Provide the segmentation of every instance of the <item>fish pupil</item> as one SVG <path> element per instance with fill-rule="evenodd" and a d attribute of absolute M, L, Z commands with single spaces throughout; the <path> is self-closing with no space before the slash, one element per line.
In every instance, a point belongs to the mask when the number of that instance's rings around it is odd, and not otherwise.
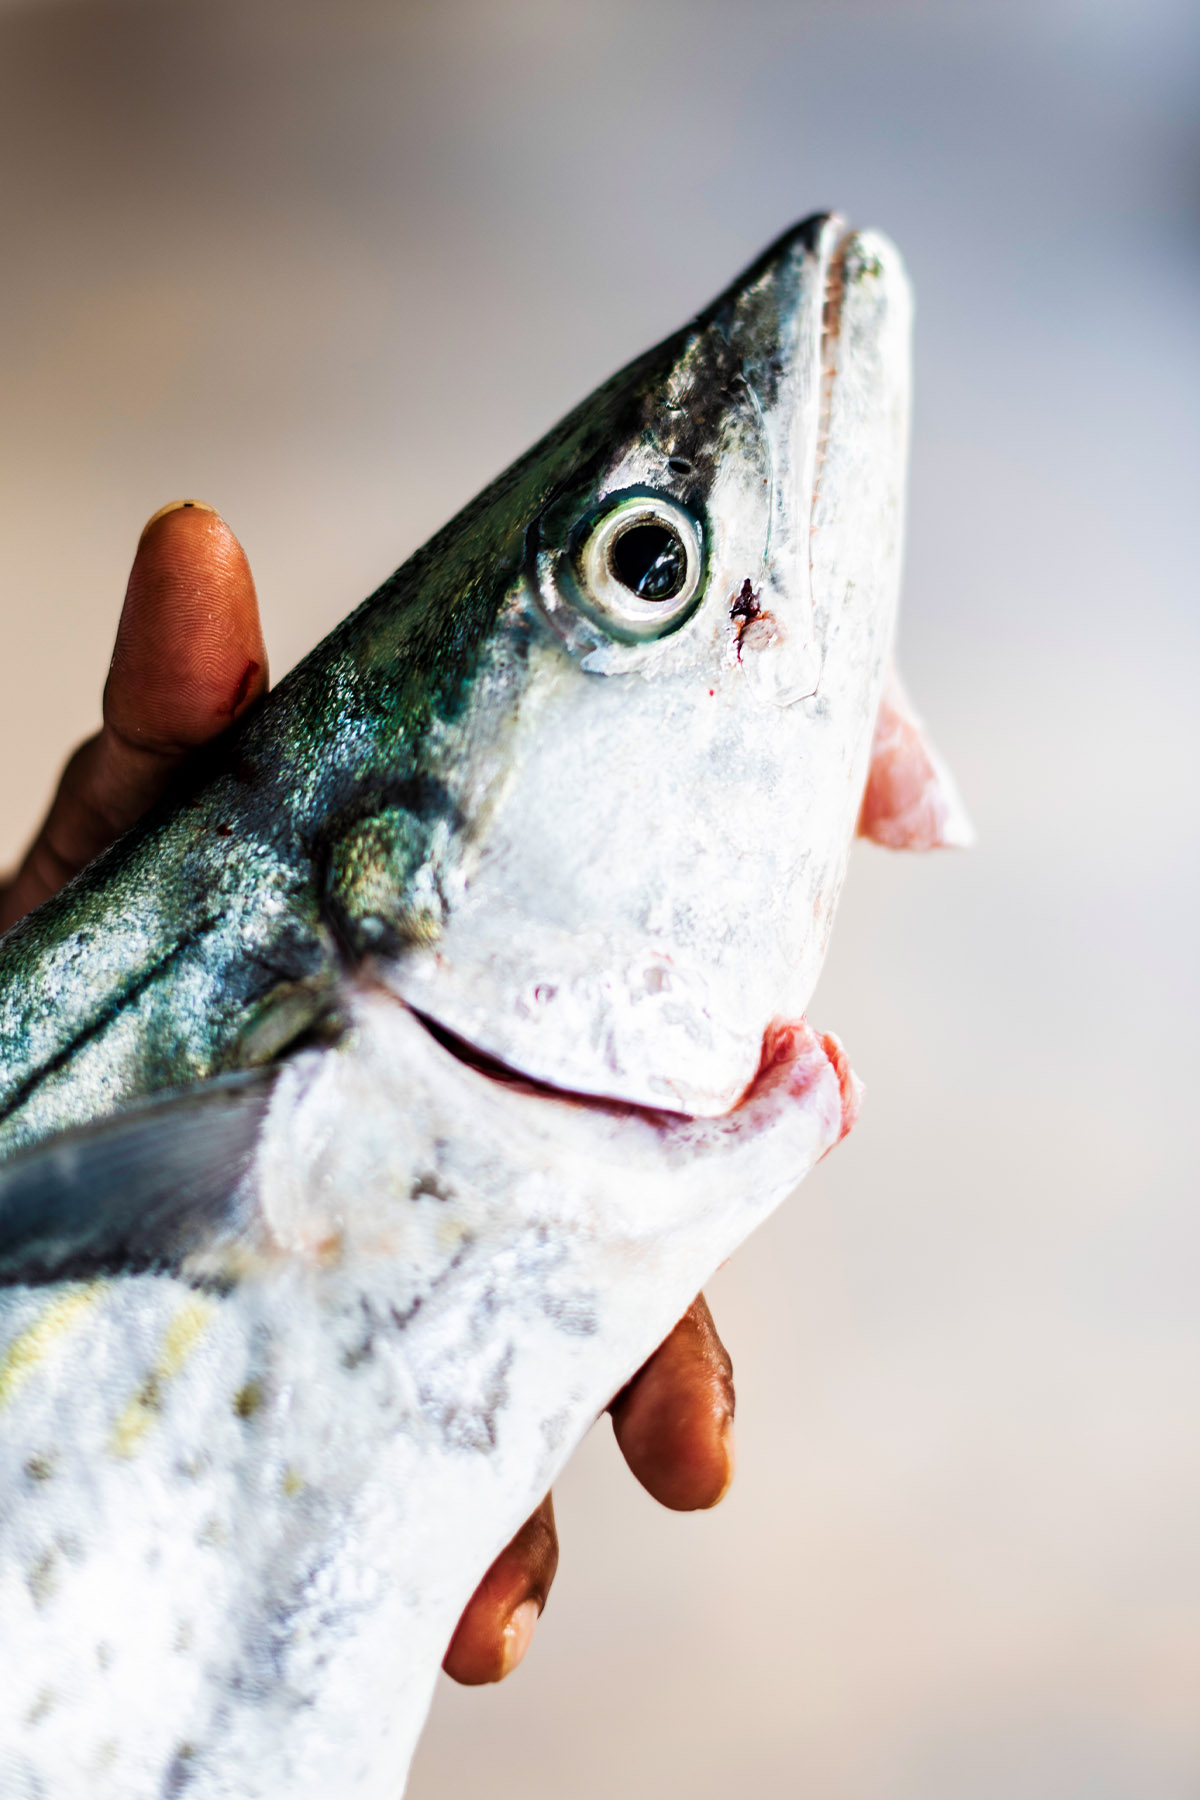
<path fill-rule="evenodd" d="M 668 527 L 656 522 L 630 526 L 618 536 L 612 550 L 612 568 L 618 580 L 643 600 L 664 601 L 674 598 L 683 588 L 687 573 L 686 551 L 680 537 Z"/>

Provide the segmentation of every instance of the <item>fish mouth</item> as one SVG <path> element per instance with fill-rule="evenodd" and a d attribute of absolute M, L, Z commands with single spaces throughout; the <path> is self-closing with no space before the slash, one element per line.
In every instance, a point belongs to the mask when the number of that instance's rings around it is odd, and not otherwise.
<path fill-rule="evenodd" d="M 838 1038 L 832 1033 L 818 1034 L 804 1016 L 796 1021 L 774 1020 L 765 1031 L 758 1069 L 730 1111 L 713 1118 L 566 1088 L 529 1075 L 480 1048 L 420 1010 L 407 1008 L 426 1033 L 459 1064 L 514 1093 L 624 1118 L 636 1117 L 665 1129 L 693 1125 L 714 1129 L 733 1122 L 781 1081 L 799 1062 L 823 1058 L 836 1076 L 841 1104 L 840 1140 L 854 1125 L 861 1105 L 862 1087 Z"/>
<path fill-rule="evenodd" d="M 430 1014 L 409 1005 L 408 1010 L 433 1040 L 457 1062 L 501 1086 L 526 1095 L 624 1115 L 636 1114 L 650 1119 L 679 1120 L 690 1118 L 688 1114 L 561 1086 L 529 1074 L 486 1051 L 443 1024 Z"/>

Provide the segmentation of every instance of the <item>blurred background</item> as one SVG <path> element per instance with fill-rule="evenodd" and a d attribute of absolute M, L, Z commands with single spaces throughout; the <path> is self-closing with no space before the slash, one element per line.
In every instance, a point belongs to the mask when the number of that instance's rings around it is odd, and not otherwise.
<path fill-rule="evenodd" d="M 976 852 L 921 860 L 859 848 L 813 1019 L 843 1035 L 870 1092 L 859 1130 L 715 1281 L 710 1294 L 739 1371 L 740 1475 L 718 1513 L 681 1519 L 658 1512 L 627 1475 L 602 1423 L 560 1485 L 563 1569 L 526 1666 L 500 1690 L 440 1692 L 410 1787 L 414 1800 L 653 1800 L 749 1794 L 875 1800 L 1189 1800 L 1200 1793 L 1200 1228 L 1195 1104 L 1200 193 L 1200 12 L 1190 0 L 846 0 L 455 0 L 410 5 L 374 0 L 10 0 L 0 6 L 0 622 L 0 855 L 15 857 L 72 743 L 92 728 L 128 564 L 144 516 L 177 493 L 199 494 L 225 511 L 255 565 L 277 674 L 598 379 L 683 320 L 793 218 L 831 203 L 898 239 L 918 292 L 916 417 L 902 662 L 981 831 Z"/>

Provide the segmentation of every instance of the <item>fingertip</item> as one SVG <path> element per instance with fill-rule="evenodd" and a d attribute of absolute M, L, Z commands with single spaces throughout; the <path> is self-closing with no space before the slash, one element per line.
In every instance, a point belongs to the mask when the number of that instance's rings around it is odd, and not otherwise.
<path fill-rule="evenodd" d="M 717 1413 L 704 1396 L 696 1396 L 689 1407 L 670 1418 L 647 1406 L 636 1416 L 622 1420 L 614 1416 L 614 1431 L 627 1464 L 637 1480 L 656 1501 L 670 1510 L 684 1512 L 710 1510 L 722 1501 L 731 1487 L 735 1470 L 734 1434 L 731 1416 Z"/>
<path fill-rule="evenodd" d="M 154 514 L 143 529 L 132 565 L 105 694 L 105 720 L 112 731 L 138 746 L 173 755 L 196 747 L 226 729 L 267 688 L 268 670 L 254 581 L 242 546 L 220 515 L 205 502 L 175 501 Z"/>
<path fill-rule="evenodd" d="M 538 1600 L 531 1597 L 520 1601 L 506 1614 L 487 1610 L 477 1599 L 472 1601 L 459 1624 L 443 1659 L 443 1671 L 461 1686 L 491 1685 L 503 1680 L 521 1664 L 531 1646 L 542 1608 Z"/>
<path fill-rule="evenodd" d="M 443 1659 L 443 1670 L 461 1685 L 482 1685 L 501 1681 L 518 1666 L 527 1653 L 557 1569 L 558 1543 L 551 1499 L 549 1495 L 492 1564 L 465 1609 Z"/>
<path fill-rule="evenodd" d="M 706 1304 L 701 1296 L 611 1407 L 614 1430 L 620 1448 L 634 1476 L 660 1504 L 677 1511 L 707 1510 L 719 1503 L 730 1489 L 735 1467 L 733 1419 L 735 1403 L 731 1361 L 717 1333 Z"/>

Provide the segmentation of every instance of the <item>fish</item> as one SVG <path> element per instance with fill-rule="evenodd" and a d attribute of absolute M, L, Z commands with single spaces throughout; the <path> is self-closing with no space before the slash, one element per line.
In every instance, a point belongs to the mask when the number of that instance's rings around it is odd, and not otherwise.
<path fill-rule="evenodd" d="M 0 942 L 0 1791 L 11 1800 L 308 1800 L 401 1793 L 446 1644 L 475 1585 L 608 1402 L 668 1332 L 704 1281 L 851 1127 L 860 1092 L 840 1043 L 806 1021 L 854 834 L 918 849 L 966 841 L 962 803 L 890 670 L 903 534 L 911 301 L 899 254 L 885 237 L 824 213 L 793 227 L 687 326 L 610 378 L 418 551 L 195 767 L 169 800 Z"/>

